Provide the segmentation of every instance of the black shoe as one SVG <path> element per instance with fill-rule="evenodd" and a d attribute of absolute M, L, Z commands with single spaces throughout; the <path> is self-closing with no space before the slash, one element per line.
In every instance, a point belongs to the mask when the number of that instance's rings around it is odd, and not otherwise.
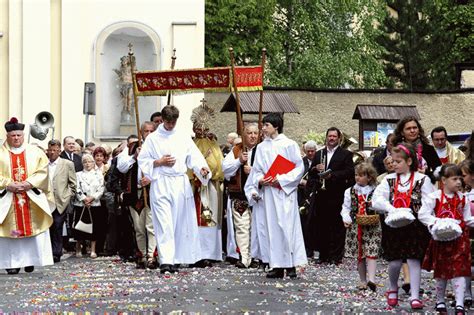
<path fill-rule="evenodd" d="M 55 263 L 59 263 L 60 261 L 60 257 L 58 256 L 53 256 L 53 262 Z"/>
<path fill-rule="evenodd" d="M 201 268 L 212 267 L 212 262 L 206 259 L 205 259 L 198 261 L 194 266 L 198 268 Z"/>
<path fill-rule="evenodd" d="M 446 304 L 445 302 L 438 302 L 435 307 L 435 311 L 439 313 L 443 313 L 445 314 L 447 313 L 447 309 Z"/>
<path fill-rule="evenodd" d="M 34 271 L 34 266 L 28 266 L 24 268 L 25 272 L 30 273 Z"/>
<path fill-rule="evenodd" d="M 406 292 L 404 293 L 408 294 L 410 293 L 410 289 L 411 289 L 410 283 L 405 283 L 402 285 L 402 289 Z"/>
<path fill-rule="evenodd" d="M 297 277 L 296 268 L 294 267 L 290 268 L 286 268 L 286 272 L 287 276 L 291 279 L 296 279 Z"/>
<path fill-rule="evenodd" d="M 168 264 L 162 264 L 160 267 L 160 273 L 162 274 L 167 273 L 171 273 L 172 271 L 172 265 Z"/>
<path fill-rule="evenodd" d="M 370 281 L 368 281 L 367 284 L 367 286 L 371 291 L 376 292 L 377 287 L 376 284 Z"/>
<path fill-rule="evenodd" d="M 136 264 L 136 269 L 144 269 L 146 268 L 145 261 L 137 261 Z"/>
<path fill-rule="evenodd" d="M 249 264 L 249 268 L 259 268 L 260 264 L 260 261 L 256 260 L 252 260 L 250 266 Z"/>
<path fill-rule="evenodd" d="M 247 265 L 246 267 L 241 261 L 236 261 L 238 262 L 234 265 L 238 268 L 243 269 L 247 269 Z"/>
<path fill-rule="evenodd" d="M 274 279 L 277 278 L 283 278 L 284 276 L 284 269 L 282 268 L 274 268 L 268 272 L 266 276 L 266 278 Z"/>
<path fill-rule="evenodd" d="M 262 262 L 259 266 L 258 270 L 264 271 L 264 273 L 267 269 L 268 267 L 269 269 L 269 265 L 268 263 L 264 263 Z"/>
<path fill-rule="evenodd" d="M 147 261 L 147 263 L 146 267 L 149 269 L 150 269 L 154 270 L 158 268 L 158 263 L 155 259 L 151 259 Z"/>
<path fill-rule="evenodd" d="M 231 263 L 229 264 L 235 265 L 239 260 L 230 256 L 227 256 L 225 260 L 225 261 Z"/>
<path fill-rule="evenodd" d="M 471 297 L 468 296 L 464 298 L 464 307 L 467 309 L 471 308 L 471 307 L 473 303 L 473 301 Z"/>
<path fill-rule="evenodd" d="M 180 264 L 175 264 L 171 266 L 171 273 L 179 273 L 179 270 Z"/>
<path fill-rule="evenodd" d="M 18 274 L 20 270 L 20 268 L 9 268 L 11 269 L 6 269 L 7 273 L 7 274 L 12 275 Z"/>

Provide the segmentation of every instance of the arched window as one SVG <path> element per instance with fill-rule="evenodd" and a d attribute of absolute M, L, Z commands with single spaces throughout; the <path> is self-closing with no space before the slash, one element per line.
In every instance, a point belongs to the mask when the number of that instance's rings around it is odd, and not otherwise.
<path fill-rule="evenodd" d="M 133 100 L 132 85 L 128 53 L 130 43 L 132 46 L 138 71 L 147 70 L 156 70 L 161 68 L 161 40 L 154 30 L 143 24 L 135 22 L 120 22 L 109 26 L 102 31 L 97 38 L 95 54 L 96 112 L 94 137 L 105 140 L 109 140 L 125 138 L 129 135 L 137 133 L 135 119 L 135 106 Z M 161 101 L 159 97 L 139 98 L 139 106 L 140 123 L 149 119 L 151 114 L 159 109 Z"/>

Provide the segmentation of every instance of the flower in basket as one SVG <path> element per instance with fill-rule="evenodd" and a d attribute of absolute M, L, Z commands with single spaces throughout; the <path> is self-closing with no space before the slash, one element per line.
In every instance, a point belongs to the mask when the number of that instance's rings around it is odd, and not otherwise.
<path fill-rule="evenodd" d="M 412 214 L 412 210 L 409 208 L 397 208 L 390 211 L 385 219 L 385 223 L 389 226 L 393 228 L 398 228 L 406 226 L 413 222 L 415 219 L 414 215 Z"/>
<path fill-rule="evenodd" d="M 450 241 L 454 240 L 458 238 L 462 235 L 462 230 L 459 224 L 459 221 L 455 219 L 447 217 L 448 218 L 441 218 L 437 219 L 435 223 L 432 227 L 430 231 L 432 235 L 434 240 L 439 241 Z"/>

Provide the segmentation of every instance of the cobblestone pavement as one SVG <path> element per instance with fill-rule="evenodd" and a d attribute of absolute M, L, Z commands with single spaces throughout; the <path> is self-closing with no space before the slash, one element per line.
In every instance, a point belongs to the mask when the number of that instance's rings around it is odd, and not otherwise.
<path fill-rule="evenodd" d="M 176 275 L 160 275 L 158 270 L 136 270 L 133 263 L 122 263 L 118 257 L 100 257 L 96 259 L 70 257 L 53 266 L 38 268 L 31 274 L 21 273 L 14 276 L 7 275 L 4 271 L 0 276 L 0 312 L 56 312 L 61 311 L 84 312 L 133 312 L 140 311 L 226 313 L 294 312 L 299 313 L 343 313 L 410 312 L 408 297 L 400 288 L 400 306 L 394 309 L 387 308 L 384 293 L 387 289 L 386 263 L 380 263 L 377 274 L 378 288 L 376 293 L 357 290 L 358 277 L 354 261 L 346 261 L 339 266 L 310 264 L 298 269 L 298 280 L 281 280 L 266 279 L 265 274 L 254 269 L 242 270 L 225 263 L 220 263 L 211 268 L 202 269 L 184 268 Z M 426 290 L 422 297 L 425 303 L 424 312 L 434 313 L 434 283 L 429 273 L 423 273 L 422 287 Z"/>

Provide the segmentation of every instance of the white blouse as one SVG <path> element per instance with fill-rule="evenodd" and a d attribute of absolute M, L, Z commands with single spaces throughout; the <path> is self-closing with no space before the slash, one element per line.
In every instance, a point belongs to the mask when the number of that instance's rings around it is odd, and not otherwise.
<path fill-rule="evenodd" d="M 428 198 L 423 202 L 419 212 L 418 213 L 418 219 L 426 226 L 430 227 L 436 222 L 437 218 L 435 214 L 436 208 L 435 210 L 437 200 L 441 200 L 441 190 L 436 191 L 429 194 Z M 462 209 L 463 217 L 466 224 L 470 227 L 474 227 L 474 219 L 471 215 L 470 209 L 470 205 L 467 197 L 464 206 Z M 464 195 L 458 192 L 458 195 L 461 201 Z M 446 194 L 447 197 L 452 198 L 455 194 Z"/>
<path fill-rule="evenodd" d="M 341 212 L 340 212 L 343 222 L 347 224 L 352 224 L 352 219 L 350 215 L 352 208 L 351 191 L 352 187 L 351 187 L 347 189 L 346 190 L 344 194 L 344 201 L 343 203 Z M 367 197 L 375 188 L 375 186 L 368 185 L 364 186 L 361 186 L 357 184 L 356 183 L 353 187 L 357 196 L 361 195 L 365 195 Z"/>
<path fill-rule="evenodd" d="M 396 209 L 392 204 L 390 200 L 390 186 L 388 182 L 389 179 L 396 179 L 397 175 L 396 173 L 392 173 L 387 175 L 377 187 L 375 190 L 372 200 L 372 207 L 380 211 L 388 213 Z M 416 171 L 414 174 L 414 185 L 416 185 L 416 182 L 424 178 L 425 179 L 421 188 L 422 200 L 422 204 L 424 204 L 425 200 L 429 194 L 434 191 L 434 187 L 431 183 L 431 180 L 425 175 Z M 410 189 L 409 180 L 412 173 L 400 174 L 400 182 L 398 186 L 398 192 L 406 192 Z"/>
<path fill-rule="evenodd" d="M 84 206 L 83 201 L 89 196 L 95 198 L 91 205 L 94 206 L 100 206 L 100 199 L 103 194 L 105 190 L 104 178 L 101 171 L 97 169 L 94 169 L 90 171 L 82 171 L 76 173 L 77 181 L 77 186 L 76 197 L 73 204 L 76 206 Z"/>

